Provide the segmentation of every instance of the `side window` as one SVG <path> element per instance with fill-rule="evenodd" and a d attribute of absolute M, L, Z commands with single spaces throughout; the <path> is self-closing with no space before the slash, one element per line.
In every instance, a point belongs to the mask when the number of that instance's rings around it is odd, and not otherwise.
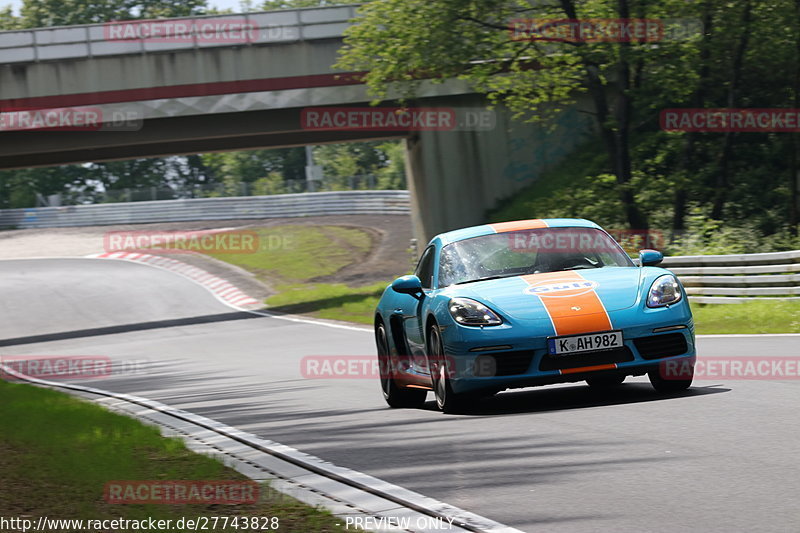
<path fill-rule="evenodd" d="M 431 246 L 426 249 L 421 258 L 417 266 L 415 274 L 420 278 L 422 287 L 425 288 L 431 288 L 432 286 L 433 268 L 435 247 Z"/>

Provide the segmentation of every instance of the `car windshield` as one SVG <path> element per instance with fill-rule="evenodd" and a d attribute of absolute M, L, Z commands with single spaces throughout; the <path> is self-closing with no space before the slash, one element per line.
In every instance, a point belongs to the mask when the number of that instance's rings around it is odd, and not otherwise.
<path fill-rule="evenodd" d="M 621 267 L 633 266 L 632 261 L 616 242 L 604 232 L 593 228 L 546 228 L 488 235 L 457 241 L 444 247 L 440 256 L 439 287 L 491 279 L 537 273 L 599 268 L 612 266 Z"/>

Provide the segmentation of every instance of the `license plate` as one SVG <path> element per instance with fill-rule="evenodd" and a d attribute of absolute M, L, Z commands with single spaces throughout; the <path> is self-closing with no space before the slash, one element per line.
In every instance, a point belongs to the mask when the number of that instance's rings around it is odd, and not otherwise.
<path fill-rule="evenodd" d="M 607 332 L 548 338 L 548 353 L 552 355 L 562 355 L 585 352 L 608 350 L 623 347 L 623 339 L 621 331 Z"/>

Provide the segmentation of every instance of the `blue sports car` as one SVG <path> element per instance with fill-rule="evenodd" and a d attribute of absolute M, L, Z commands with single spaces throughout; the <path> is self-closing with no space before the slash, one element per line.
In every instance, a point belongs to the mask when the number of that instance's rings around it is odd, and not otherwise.
<path fill-rule="evenodd" d="M 452 231 L 434 237 L 422 254 L 414 274 L 398 278 L 386 288 L 377 306 L 374 324 L 384 398 L 391 407 L 415 407 L 425 403 L 427 391 L 433 390 L 439 408 L 446 412 L 460 412 L 473 406 L 479 397 L 507 389 L 586 380 L 592 387 L 610 387 L 621 384 L 627 375 L 647 375 L 657 391 L 678 391 L 691 386 L 695 361 L 695 341 L 692 315 L 683 286 L 670 271 L 656 267 L 664 257 L 656 250 L 640 250 L 638 267 L 608 233 L 591 221 L 580 219 L 539 219 L 484 225 Z"/>

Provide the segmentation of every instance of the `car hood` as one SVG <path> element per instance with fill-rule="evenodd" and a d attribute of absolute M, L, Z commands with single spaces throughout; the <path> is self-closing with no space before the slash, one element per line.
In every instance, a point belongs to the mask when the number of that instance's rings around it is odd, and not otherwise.
<path fill-rule="evenodd" d="M 504 278 L 451 286 L 447 288 L 445 294 L 452 297 L 464 297 L 479 300 L 498 312 L 512 318 L 550 320 L 542 302 L 542 298 L 569 298 L 575 294 L 596 293 L 607 312 L 629 308 L 637 303 L 640 292 L 641 269 L 636 267 L 606 267 L 598 269 L 590 269 Z"/>

